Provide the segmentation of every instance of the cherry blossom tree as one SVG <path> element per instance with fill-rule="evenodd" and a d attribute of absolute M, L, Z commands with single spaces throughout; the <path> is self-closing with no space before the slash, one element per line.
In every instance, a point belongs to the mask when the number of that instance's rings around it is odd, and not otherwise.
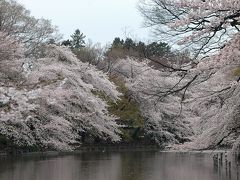
<path fill-rule="evenodd" d="M 240 6 L 238 1 L 233 0 L 225 1 L 213 1 L 191 0 L 150 0 L 146 1 L 142 0 L 139 7 L 145 19 L 148 26 L 153 26 L 156 33 L 157 33 L 167 40 L 172 42 L 184 45 L 184 48 L 190 49 L 195 61 L 192 65 L 183 67 L 165 66 L 165 68 L 172 72 L 178 71 L 182 73 L 183 80 L 188 79 L 186 83 L 181 86 L 177 85 L 170 91 L 165 91 L 164 95 L 171 93 L 182 92 L 186 92 L 189 87 L 196 81 L 202 82 L 218 71 L 222 67 L 229 65 L 236 68 L 239 64 L 239 35 L 240 13 Z M 233 83 L 237 79 L 232 79 L 229 84 Z M 192 78 L 189 79 L 189 74 L 192 74 Z"/>
<path fill-rule="evenodd" d="M 240 5 L 238 0 L 221 0 L 217 1 L 211 0 L 207 1 L 199 0 L 141 0 L 140 3 L 139 8 L 144 17 L 147 26 L 153 26 L 156 34 L 160 37 L 175 44 L 184 44 L 186 48 L 190 48 L 196 57 L 200 55 L 205 56 L 219 50 L 225 46 L 229 39 L 233 38 L 239 31 L 240 19 Z"/>
<path fill-rule="evenodd" d="M 19 42 L 23 44 L 26 49 L 25 54 L 29 56 L 38 56 L 38 51 L 42 44 L 53 40 L 58 41 L 61 36 L 58 32 L 57 27 L 52 25 L 50 20 L 44 19 L 43 18 L 39 19 L 36 18 L 31 15 L 29 9 L 28 11 L 25 7 L 14 0 L 0 0 L 0 30 L 8 35 L 13 36 Z"/>
<path fill-rule="evenodd" d="M 0 61 L 1 65 L 5 65 L 7 72 L 1 71 L 0 85 L 0 134 L 19 147 L 35 147 L 44 149 L 67 150 L 72 150 L 76 148 L 86 141 L 86 136 L 94 142 L 114 142 L 120 140 L 118 126 L 115 121 L 116 117 L 108 113 L 107 108 L 107 103 L 96 95 L 93 91 L 100 91 L 115 102 L 120 94 L 116 89 L 115 85 L 110 82 L 105 74 L 87 63 L 83 63 L 76 58 L 68 48 L 52 45 L 45 48 L 44 53 L 44 58 L 38 59 L 17 59 L 10 61 Z M 21 79 L 14 81 L 10 78 L 5 82 L 3 76 L 9 77 L 10 72 L 17 74 Z"/>
<path fill-rule="evenodd" d="M 144 134 L 145 138 L 159 145 L 159 147 L 164 148 L 169 147 L 175 144 L 179 144 L 188 141 L 190 141 L 190 137 L 193 135 L 193 131 L 190 125 L 191 113 L 187 108 L 187 106 L 180 104 L 181 99 L 181 95 L 177 94 L 170 93 L 166 96 L 163 96 L 160 91 L 161 89 L 164 94 L 164 91 L 171 91 L 172 87 L 179 82 L 182 78 L 178 72 L 174 73 L 170 73 L 166 71 L 161 70 L 157 70 L 150 66 L 149 65 L 151 61 L 147 60 L 143 61 L 136 60 L 138 59 L 126 58 L 128 59 L 122 59 L 117 62 L 112 69 L 112 75 L 119 76 L 125 79 L 125 83 L 129 90 L 132 98 L 138 102 L 140 106 L 141 113 L 144 119 Z"/>
<path fill-rule="evenodd" d="M 10 60 L 23 57 L 24 50 L 18 42 L 9 36 L 5 33 L 1 31 L 0 32 L 0 61 L 3 60 Z"/>
<path fill-rule="evenodd" d="M 239 95 L 239 73 L 232 73 L 239 69 L 240 41 L 239 33 L 240 19 L 240 2 L 236 0 L 202 1 L 204 0 L 141 0 L 139 8 L 145 19 L 146 25 L 153 27 L 155 33 L 160 39 L 178 46 L 183 49 L 189 49 L 192 55 L 194 63 L 180 67 L 170 66 L 164 68 L 173 74 L 177 72 L 182 78 L 169 89 L 159 88 L 157 95 L 161 95 L 161 98 L 177 93 L 182 95 L 181 101 L 191 112 L 192 125 L 195 135 L 192 142 L 183 145 L 183 147 L 188 147 L 191 149 L 203 149 L 214 148 L 221 145 L 234 145 L 235 149 L 239 149 L 239 140 L 235 140 L 239 137 L 239 104 L 237 96 Z"/>

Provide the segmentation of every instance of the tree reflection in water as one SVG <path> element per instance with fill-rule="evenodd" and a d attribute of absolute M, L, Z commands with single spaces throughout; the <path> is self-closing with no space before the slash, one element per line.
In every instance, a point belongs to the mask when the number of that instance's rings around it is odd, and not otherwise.
<path fill-rule="evenodd" d="M 239 180 L 239 162 L 230 155 L 226 157 L 220 153 L 184 153 L 162 152 L 94 152 L 90 153 L 82 153 L 63 156 L 33 156 L 13 158 L 0 158 L 0 180 L 80 180 L 204 180 Z"/>

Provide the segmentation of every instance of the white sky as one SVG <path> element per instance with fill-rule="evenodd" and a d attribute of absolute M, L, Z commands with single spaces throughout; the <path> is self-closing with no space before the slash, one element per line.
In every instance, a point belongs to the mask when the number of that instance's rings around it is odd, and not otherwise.
<path fill-rule="evenodd" d="M 120 38 L 130 37 L 137 40 L 148 41 L 149 37 L 148 29 L 142 28 L 143 19 L 137 9 L 137 4 L 138 0 L 16 0 L 32 12 L 30 13 L 39 19 L 41 17 L 52 20 L 53 24 L 58 26 L 60 33 L 64 34 L 64 39 L 69 38 L 69 35 L 73 33 L 78 27 L 82 32 L 90 39 L 94 42 L 100 42 L 103 44 L 111 42 L 115 37 L 122 37 Z"/>

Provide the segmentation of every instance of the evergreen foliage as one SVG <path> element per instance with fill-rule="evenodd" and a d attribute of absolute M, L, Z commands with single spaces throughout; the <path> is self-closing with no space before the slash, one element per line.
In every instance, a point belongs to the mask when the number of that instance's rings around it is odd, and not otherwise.
<path fill-rule="evenodd" d="M 172 54 L 170 46 L 166 43 L 162 42 L 154 42 L 147 44 L 146 44 L 143 42 L 139 41 L 137 42 L 131 39 L 132 38 L 127 38 L 124 40 L 118 37 L 114 39 L 108 51 L 106 52 L 107 56 L 115 56 L 111 54 L 116 54 L 118 57 L 115 58 L 125 58 L 126 56 L 130 56 L 138 58 L 157 57 L 161 57 Z M 121 52 L 122 53 L 117 53 L 117 52 Z"/>
<path fill-rule="evenodd" d="M 130 90 L 127 88 L 123 79 L 114 77 L 116 78 L 111 78 L 112 81 L 116 84 L 117 88 L 118 91 L 122 93 L 122 94 L 117 101 L 113 101 L 104 93 L 100 91 L 94 91 L 93 93 L 95 94 L 102 99 L 107 102 L 108 106 L 108 109 L 109 113 L 117 117 L 118 117 L 117 123 L 120 125 L 122 140 L 123 141 L 128 143 L 129 142 L 137 141 L 143 134 L 141 134 L 141 131 L 144 127 L 144 120 L 141 114 L 140 107 L 140 105 L 134 99 L 131 94 Z"/>
<path fill-rule="evenodd" d="M 74 51 L 76 51 L 80 49 L 81 48 L 85 47 L 85 40 L 86 36 L 78 29 L 76 29 L 74 33 L 71 36 L 71 40 L 67 39 L 67 40 L 62 41 L 61 45 L 63 45 L 69 47 Z"/>
<path fill-rule="evenodd" d="M 85 43 L 85 40 L 84 40 L 86 37 L 83 33 L 82 34 L 78 28 L 77 31 L 76 29 L 73 35 L 71 35 L 72 40 L 71 43 L 71 48 L 76 49 L 78 49 L 84 47 Z"/>

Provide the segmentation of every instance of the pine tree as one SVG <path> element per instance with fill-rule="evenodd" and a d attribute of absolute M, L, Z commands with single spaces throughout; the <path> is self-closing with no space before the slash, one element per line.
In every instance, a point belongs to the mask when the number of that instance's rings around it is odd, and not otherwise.
<path fill-rule="evenodd" d="M 84 47 L 85 43 L 85 40 L 84 40 L 86 37 L 83 33 L 82 34 L 78 28 L 73 35 L 71 35 L 72 40 L 71 43 L 71 47 L 74 49 L 78 49 L 82 47 Z"/>

